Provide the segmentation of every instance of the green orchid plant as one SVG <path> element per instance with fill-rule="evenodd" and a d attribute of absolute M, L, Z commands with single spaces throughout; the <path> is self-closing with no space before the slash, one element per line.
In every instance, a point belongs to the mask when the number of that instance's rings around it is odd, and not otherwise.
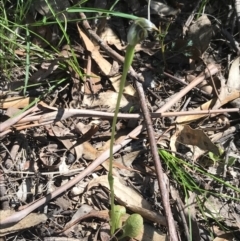
<path fill-rule="evenodd" d="M 148 36 L 148 32 L 154 30 L 158 31 L 155 25 L 150 21 L 144 18 L 137 18 L 131 26 L 128 32 L 127 37 L 128 45 L 126 49 L 125 59 L 123 67 L 123 71 L 121 80 L 119 90 L 116 106 L 115 113 L 112 123 L 112 130 L 110 146 L 110 159 L 108 179 L 110 188 L 111 202 L 110 222 L 111 230 L 111 235 L 115 234 L 116 228 L 119 228 L 118 222 L 119 218 L 118 211 L 114 203 L 114 180 L 112 172 L 113 166 L 113 151 L 115 132 L 117 117 L 119 111 L 121 99 L 125 85 L 127 74 L 133 60 L 135 46 L 142 41 Z M 132 214 L 126 222 L 122 229 L 123 230 L 123 234 L 122 238 L 126 236 L 130 237 L 134 237 L 138 235 L 139 231 L 143 228 L 143 221 L 142 217 L 138 214 Z"/>

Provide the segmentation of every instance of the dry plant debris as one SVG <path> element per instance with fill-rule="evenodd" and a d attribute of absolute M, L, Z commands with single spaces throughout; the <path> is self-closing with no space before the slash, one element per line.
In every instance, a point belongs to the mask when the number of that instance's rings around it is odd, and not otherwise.
<path fill-rule="evenodd" d="M 131 213 L 140 214 L 145 222 L 139 235 L 130 240 L 164 240 L 170 237 L 169 223 L 175 226 L 178 233 L 177 240 L 213 241 L 229 241 L 240 240 L 240 205 L 239 169 L 240 161 L 239 114 L 240 106 L 239 33 L 239 1 L 196 1 L 196 5 L 191 0 L 175 1 L 150 1 L 150 18 L 160 31 L 135 47 L 135 57 L 128 76 L 121 102 L 121 111 L 118 115 L 114 152 L 115 201 L 128 212 L 120 218 L 123 225 L 114 236 L 110 238 L 109 215 L 110 206 L 107 176 L 109 168 L 109 142 L 111 134 L 111 121 L 115 110 L 126 46 L 126 35 L 132 20 L 115 15 L 121 13 L 148 18 L 148 1 L 143 0 L 115 1 L 49 1 L 11 1 L 3 0 L 0 6 L 1 67 L 0 84 L 0 238 L 4 240 L 102 240 L 118 240 L 126 229 L 124 224 Z M 154 162 L 156 152 L 163 172 L 160 181 Z M 70 13 L 66 8 L 81 7 L 82 13 Z M 166 193 L 159 193 L 159 182 L 165 186 Z M 173 214 L 174 221 L 168 216 L 169 212 Z"/>

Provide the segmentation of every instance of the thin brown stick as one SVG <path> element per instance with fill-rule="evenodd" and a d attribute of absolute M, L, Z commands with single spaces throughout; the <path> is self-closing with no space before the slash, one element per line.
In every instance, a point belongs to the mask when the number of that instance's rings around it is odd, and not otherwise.
<path fill-rule="evenodd" d="M 88 110 L 68 109 L 59 109 L 58 111 L 54 111 L 50 113 L 32 116 L 27 116 L 19 120 L 16 124 L 12 126 L 16 130 L 22 130 L 27 128 L 46 125 L 55 122 L 59 121 L 64 120 L 70 117 L 97 117 L 107 119 L 112 119 L 115 113 L 109 113 L 105 112 Z M 150 113 L 152 118 L 171 117 L 181 116 L 194 115 L 201 115 L 199 116 L 206 115 L 226 113 L 240 112 L 240 108 L 229 108 L 227 109 L 210 110 L 188 111 L 177 112 L 155 113 Z M 117 118 L 124 119 L 140 119 L 144 117 L 141 113 L 127 114 L 119 113 Z M 0 133 L 0 138 L 6 135 L 12 131 L 12 129 L 9 129 Z M 61 117 L 58 114 L 59 112 L 64 113 Z M 39 122 L 34 124 L 26 124 L 31 122 Z"/>
<path fill-rule="evenodd" d="M 10 118 L 4 122 L 2 124 L 1 122 L 0 129 L 0 133 L 4 131 L 9 128 L 16 123 L 22 118 L 28 114 L 37 110 L 37 108 L 38 107 L 34 106 L 33 107 L 25 111 L 25 112 L 18 115 L 14 117 Z"/>
<path fill-rule="evenodd" d="M 187 86 L 183 89 L 177 94 L 168 102 L 157 111 L 157 113 L 162 113 L 168 110 L 178 101 L 190 91 L 196 86 L 202 82 L 205 79 L 209 77 L 212 75 L 216 74 L 218 72 L 218 68 L 215 65 L 211 64 L 207 66 L 204 73 L 202 73 L 196 78 Z"/>
<path fill-rule="evenodd" d="M 59 109 L 56 111 L 54 111 L 50 113 L 44 114 L 28 117 L 28 116 L 23 118 L 19 121 L 16 124 L 16 125 L 29 122 L 37 121 L 40 123 L 39 124 L 56 122 L 59 121 L 64 120 L 70 117 L 97 117 L 105 119 L 112 119 L 115 113 L 111 113 L 99 111 L 86 110 L 72 109 Z M 208 110 L 188 111 L 176 112 L 154 113 L 150 113 L 150 114 L 152 118 L 171 117 L 181 116 L 194 115 L 201 115 L 205 114 L 207 115 L 216 114 L 227 113 L 240 112 L 240 108 L 226 108 L 228 109 Z M 123 113 L 119 113 L 118 116 L 119 119 L 140 119 L 144 116 L 140 113 L 129 113 L 125 114 Z M 61 117 L 57 115 L 59 112 L 64 113 Z"/>
<path fill-rule="evenodd" d="M 153 128 L 152 121 L 150 114 L 148 110 L 143 89 L 142 84 L 136 81 L 136 85 L 139 97 L 142 110 L 144 115 L 145 123 L 149 139 L 151 150 L 157 176 L 158 183 L 161 195 L 161 197 L 167 221 L 170 240 L 174 241 L 178 240 L 176 228 L 171 209 L 170 205 L 169 196 L 169 191 L 166 184 L 164 180 L 166 180 L 162 167 L 160 158 L 159 156 Z"/>
<path fill-rule="evenodd" d="M 172 79 L 173 80 L 174 80 L 183 85 L 186 86 L 188 85 L 188 83 L 183 81 L 175 76 L 172 75 L 166 72 L 163 72 L 164 75 Z M 198 92 L 200 92 L 205 96 L 209 98 L 212 98 L 213 96 L 213 95 L 208 93 L 201 89 L 197 87 L 192 88 Z"/>
<path fill-rule="evenodd" d="M 97 111 L 86 110 L 68 109 L 63 109 L 61 112 L 67 113 L 58 118 L 58 111 L 53 111 L 55 112 L 45 114 L 22 118 L 20 121 L 13 126 L 15 130 L 22 130 L 28 128 L 46 125 L 55 122 L 59 121 L 64 120 L 70 117 L 97 117 L 107 119 L 113 118 L 114 114 L 105 112 Z M 152 118 L 169 117 L 183 116 L 192 115 L 199 115 L 202 117 L 203 114 L 207 115 L 225 113 L 236 112 L 240 112 L 240 108 L 232 108 L 228 109 L 211 110 L 189 111 L 176 112 L 158 113 L 150 113 Z M 119 113 L 117 118 L 124 119 L 139 119 L 144 117 L 141 113 L 131 114 L 123 114 Z M 0 137 L 6 135 L 13 130 L 9 129 L 7 131 L 0 133 Z M 32 121 L 39 122 L 34 124 L 26 124 L 24 123 L 34 122 Z"/>
<path fill-rule="evenodd" d="M 27 117 L 20 120 L 14 127 L 17 130 L 22 130 L 27 128 L 41 126 L 53 123 L 59 121 L 64 120 L 70 117 L 97 117 L 107 119 L 113 118 L 114 114 L 112 113 L 103 112 L 97 111 L 91 111 L 91 113 L 88 113 L 88 110 L 64 109 L 64 112 L 70 112 L 66 115 L 63 115 L 60 120 L 57 118 L 57 112 L 50 113 L 36 116 L 34 116 L 30 118 Z M 174 112 L 160 113 L 150 113 L 151 118 L 170 117 L 182 116 L 193 115 L 199 115 L 202 117 L 203 114 L 207 115 L 225 113 L 236 112 L 240 112 L 240 108 L 232 108 L 228 109 L 211 110 L 191 111 Z M 138 119 L 143 118 L 143 115 L 139 113 L 133 114 L 123 114 L 119 113 L 117 118 L 124 119 Z M 38 121 L 38 123 L 32 124 L 28 124 L 24 125 L 24 123 L 28 123 L 32 121 Z M 52 117 L 53 118 L 47 118 L 48 116 Z"/>

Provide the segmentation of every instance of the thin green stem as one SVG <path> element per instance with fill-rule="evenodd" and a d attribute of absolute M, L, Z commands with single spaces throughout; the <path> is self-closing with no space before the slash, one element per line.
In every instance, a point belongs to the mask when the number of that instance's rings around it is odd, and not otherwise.
<path fill-rule="evenodd" d="M 151 0 L 148 0 L 148 19 L 150 22 L 150 10 L 151 4 Z"/>
<path fill-rule="evenodd" d="M 137 43 L 141 42 L 143 40 L 147 37 L 148 33 L 148 31 L 157 30 L 154 24 L 152 24 L 149 20 L 142 18 L 137 18 L 131 26 L 128 32 L 127 38 L 128 42 L 128 46 L 127 46 L 125 58 L 123 67 L 123 71 L 119 89 L 115 112 L 112 124 L 112 130 L 110 146 L 110 159 L 108 179 L 109 183 L 111 199 L 111 204 L 110 221 L 111 231 L 110 229 L 111 236 L 114 234 L 116 227 L 115 209 L 114 202 L 114 180 L 112 172 L 113 164 L 113 150 L 115 133 L 115 129 L 117 121 L 117 117 L 119 110 L 121 99 L 125 85 L 127 74 L 133 60 L 134 54 L 134 49 Z"/>
<path fill-rule="evenodd" d="M 66 31 L 67 27 L 67 23 L 64 13 L 63 15 L 65 19 L 64 24 L 65 22 L 65 28 L 63 25 L 61 20 L 59 19 L 58 14 L 55 13 L 48 0 L 46 0 L 46 2 L 51 12 L 55 18 L 63 34 L 62 38 L 61 39 L 58 44 L 59 46 L 60 44 L 64 38 L 65 37 L 67 44 L 71 46 L 71 42 L 69 37 Z M 73 57 L 74 61 L 67 61 L 69 64 L 77 73 L 83 80 L 83 76 L 81 72 L 80 67 L 77 60 L 76 56 L 72 48 L 71 49 L 71 53 Z"/>
<path fill-rule="evenodd" d="M 29 77 L 30 61 L 30 35 L 28 27 L 28 25 L 26 25 L 26 68 L 25 77 L 24 88 L 23 93 L 25 97 L 26 93 Z"/>
<path fill-rule="evenodd" d="M 112 124 L 112 129 L 110 147 L 110 159 L 109 170 L 108 179 L 110 188 L 111 202 L 111 216 L 110 214 L 111 219 L 110 223 L 111 227 L 111 235 L 113 235 L 115 231 L 115 221 L 114 216 L 115 212 L 114 203 L 114 180 L 112 172 L 113 164 L 113 149 L 115 133 L 115 129 L 117 121 L 117 117 L 119 110 L 122 96 L 125 85 L 127 74 L 132 62 L 134 55 L 134 49 L 135 45 L 128 45 L 127 48 L 125 58 L 121 80 L 119 90 L 116 106 L 115 112 Z"/>

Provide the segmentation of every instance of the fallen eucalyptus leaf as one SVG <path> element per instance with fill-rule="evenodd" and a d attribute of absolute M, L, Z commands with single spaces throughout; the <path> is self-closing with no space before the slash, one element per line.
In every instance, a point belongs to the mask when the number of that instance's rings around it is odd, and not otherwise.
<path fill-rule="evenodd" d="M 189 126 L 187 125 L 181 126 L 183 125 L 178 125 L 177 128 L 177 135 L 176 144 L 179 142 L 186 145 L 191 145 L 196 146 L 203 150 L 207 150 L 212 152 L 217 155 L 219 155 L 219 151 L 217 147 L 217 145 L 216 147 L 202 130 L 193 129 Z"/>
<path fill-rule="evenodd" d="M 211 23 L 207 16 L 208 15 L 202 15 L 195 23 L 190 26 L 188 34 L 188 39 L 192 41 L 192 46 L 196 51 L 193 52 L 196 54 L 198 50 L 199 52 L 200 58 L 201 56 L 208 47 L 211 39 L 212 37 L 212 28 Z"/>
<path fill-rule="evenodd" d="M 240 90 L 240 83 L 239 76 L 240 78 L 239 63 L 239 59 L 240 57 L 237 57 L 233 62 L 229 71 L 229 74 L 227 82 L 227 86 L 237 90 Z"/>
<path fill-rule="evenodd" d="M 31 213 L 16 224 L 8 228 L 0 229 L 0 237 L 16 232 L 18 232 L 25 229 L 29 229 L 31 227 L 38 225 L 38 224 L 46 222 L 47 218 L 48 218 L 47 215 L 43 214 Z M 10 216 L 15 212 L 11 210 L 1 210 L 0 213 L 0 220 L 4 220 L 6 218 Z"/>

